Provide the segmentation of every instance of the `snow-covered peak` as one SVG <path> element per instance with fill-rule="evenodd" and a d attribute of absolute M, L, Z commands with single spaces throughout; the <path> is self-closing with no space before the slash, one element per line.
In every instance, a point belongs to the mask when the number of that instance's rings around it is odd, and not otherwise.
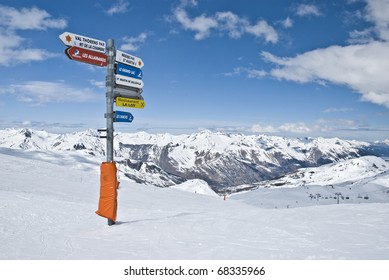
<path fill-rule="evenodd" d="M 192 180 L 189 180 L 183 183 L 173 186 L 172 188 L 188 192 L 205 195 L 217 197 L 219 197 L 209 186 L 204 180 L 201 180 L 196 179 Z"/>
<path fill-rule="evenodd" d="M 44 149 L 48 149 L 52 140 L 59 135 L 49 133 L 45 131 L 34 130 L 30 129 L 23 129 L 9 128 L 4 130 L 0 130 L 0 146 L 5 147 L 17 149 L 34 150 Z"/>
<path fill-rule="evenodd" d="M 230 146 L 234 139 L 228 135 L 220 132 L 213 133 L 208 130 L 204 130 L 197 133 L 192 134 L 185 139 L 184 138 L 183 144 L 188 146 L 197 150 L 212 150 L 215 152 L 221 152 L 225 150 L 229 146 Z"/>

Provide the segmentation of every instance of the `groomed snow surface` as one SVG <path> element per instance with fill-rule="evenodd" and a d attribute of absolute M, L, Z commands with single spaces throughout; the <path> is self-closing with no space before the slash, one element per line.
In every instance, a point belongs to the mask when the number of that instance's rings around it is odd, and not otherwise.
<path fill-rule="evenodd" d="M 29 151 L 0 148 L 0 159 L 2 163 L 0 174 L 0 260 L 23 259 L 223 259 L 389 259 L 389 203 L 376 203 L 371 199 L 346 203 L 325 205 L 316 204 L 304 194 L 300 196 L 293 193 L 291 188 L 276 188 L 276 192 L 266 200 L 266 195 L 258 196 L 263 188 L 247 193 L 231 196 L 225 201 L 211 191 L 203 181 L 191 181 L 170 189 L 137 184 L 121 178 L 118 201 L 118 223 L 110 227 L 105 219 L 96 214 L 99 191 L 99 162 L 94 158 L 89 159 L 76 151 L 72 152 Z M 389 178 L 386 174 L 369 185 L 374 191 L 380 189 L 382 197 L 388 195 L 384 191 Z M 299 205 L 287 208 L 287 204 L 296 199 Z M 300 186 L 300 190 L 307 190 Z"/>

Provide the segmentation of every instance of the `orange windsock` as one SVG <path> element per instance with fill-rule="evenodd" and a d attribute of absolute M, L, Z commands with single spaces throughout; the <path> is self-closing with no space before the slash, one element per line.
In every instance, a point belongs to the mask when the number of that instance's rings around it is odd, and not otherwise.
<path fill-rule="evenodd" d="M 102 162 L 100 169 L 100 195 L 98 207 L 96 214 L 109 219 L 116 222 L 117 210 L 117 189 L 118 185 L 117 174 L 117 170 L 115 162 Z"/>

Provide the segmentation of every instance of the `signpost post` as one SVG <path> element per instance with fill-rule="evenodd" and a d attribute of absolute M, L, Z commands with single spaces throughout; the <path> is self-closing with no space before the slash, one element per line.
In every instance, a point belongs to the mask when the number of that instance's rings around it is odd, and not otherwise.
<path fill-rule="evenodd" d="M 115 225 L 117 204 L 116 199 L 117 194 L 116 191 L 117 184 L 116 167 L 114 160 L 114 150 L 113 146 L 114 138 L 114 122 L 126 122 L 131 123 L 134 117 L 131 113 L 119 111 L 114 112 L 114 103 L 116 100 L 116 106 L 141 109 L 145 107 L 145 103 L 141 94 L 143 90 L 143 83 L 142 78 L 143 74 L 141 69 L 144 65 L 142 59 L 115 49 L 114 40 L 108 39 L 107 44 L 103 41 L 68 32 L 65 32 L 58 36 L 62 42 L 68 47 L 64 52 L 70 59 L 103 67 L 107 67 L 106 76 L 106 111 L 105 115 L 106 121 L 106 129 L 97 130 L 100 132 L 105 131 L 107 135 L 100 138 L 106 138 L 106 163 L 102 163 L 102 169 L 104 164 L 106 165 L 104 174 L 101 168 L 100 185 L 100 191 L 99 210 L 95 212 L 104 217 L 108 218 L 108 225 Z M 107 180 L 113 184 L 109 184 L 109 188 L 115 191 L 114 203 L 108 205 L 109 214 L 104 214 L 100 213 L 100 204 L 102 197 L 103 186 Z M 112 178 L 107 179 L 109 173 Z M 109 199 L 111 199 L 111 193 L 109 193 Z"/>
<path fill-rule="evenodd" d="M 107 162 L 114 162 L 113 155 L 113 148 L 114 130 L 113 125 L 114 117 L 113 113 L 114 93 L 114 84 L 115 86 L 114 77 L 114 72 L 115 52 L 114 39 L 108 39 L 107 43 L 108 57 L 108 61 L 106 79 L 106 138 L 106 147 L 107 153 L 106 151 L 107 159 L 106 157 Z M 108 218 L 108 225 L 112 226 L 116 222 Z"/>

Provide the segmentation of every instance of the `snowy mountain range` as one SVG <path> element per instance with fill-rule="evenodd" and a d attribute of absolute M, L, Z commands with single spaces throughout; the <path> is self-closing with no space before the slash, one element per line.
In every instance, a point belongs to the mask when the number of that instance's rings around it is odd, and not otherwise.
<path fill-rule="evenodd" d="M 122 175 L 138 183 L 145 183 L 163 187 L 171 186 L 195 179 L 204 180 L 215 191 L 221 193 L 226 190 L 235 191 L 244 188 L 255 188 L 264 184 L 276 186 L 287 182 L 300 185 L 310 180 L 317 181 L 315 177 L 306 175 L 313 171 L 308 169 L 326 164 L 337 163 L 366 156 L 380 157 L 384 158 L 389 156 L 389 141 L 373 143 L 343 140 L 336 138 L 286 138 L 273 136 L 230 134 L 205 130 L 189 135 L 149 134 L 144 132 L 132 133 L 115 133 L 114 150 L 118 168 Z M 97 161 L 104 161 L 105 149 L 105 139 L 100 139 L 98 131 L 90 130 L 66 134 L 56 134 L 28 129 L 6 129 L 0 131 L 0 147 L 29 150 L 45 150 L 54 152 L 75 151 L 89 159 L 93 158 Z M 329 174 L 342 174 L 341 165 L 335 165 L 337 169 Z M 309 168 L 301 173 L 300 168 Z M 381 161 L 378 166 L 382 165 Z"/>
<path fill-rule="evenodd" d="M 389 196 L 389 167 L 387 143 L 372 143 L 319 138 L 292 139 L 259 135 L 255 136 L 234 135 L 204 131 L 190 135 L 175 136 L 167 134 L 153 135 L 142 132 L 130 134 L 118 133 L 115 137 L 115 157 L 119 171 L 118 219 L 116 225 L 108 228 L 107 221 L 95 214 L 99 198 L 99 163 L 104 161 L 105 139 L 100 139 L 99 134 L 92 130 L 67 134 L 56 134 L 26 129 L 0 129 L 0 159 L 3 165 L 0 171 L 0 229 L 2 241 L 0 245 L 0 259 L 172 259 L 243 259 L 358 259 L 387 260 L 389 256 L 388 240 Z"/>

